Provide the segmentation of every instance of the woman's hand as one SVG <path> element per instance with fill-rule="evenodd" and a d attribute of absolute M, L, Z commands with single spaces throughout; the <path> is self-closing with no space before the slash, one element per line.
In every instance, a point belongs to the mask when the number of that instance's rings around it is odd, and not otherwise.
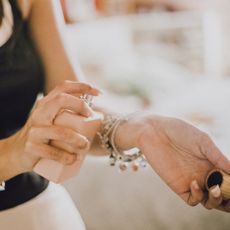
<path fill-rule="evenodd" d="M 211 140 L 208 135 L 182 120 L 157 116 L 148 115 L 144 117 L 136 116 L 119 127 L 116 137 L 116 142 L 119 147 L 125 149 L 136 146 L 141 149 L 149 163 L 156 172 L 174 192 L 178 194 L 187 204 L 194 206 L 201 203 L 208 209 L 215 208 L 226 211 L 230 211 L 230 202 L 223 202 L 221 196 L 220 189 L 216 186 L 208 195 L 205 191 L 205 180 L 209 171 L 215 168 L 220 168 L 230 174 L 230 162 L 220 151 Z"/>
<path fill-rule="evenodd" d="M 24 127 L 21 130 L 11 137 L 5 140 L 3 145 L 4 147 L 2 156 L 5 156 L 5 168 L 11 168 L 10 172 L 6 173 L 7 170 L 1 169 L 1 179 L 5 180 L 18 174 L 32 170 L 34 166 L 41 158 L 45 158 L 55 160 L 65 164 L 72 164 L 77 160 L 79 152 L 87 147 L 89 142 L 86 137 L 83 136 L 72 129 L 67 127 L 63 124 L 60 126 L 54 125 L 55 118 L 64 110 L 69 110 L 74 113 L 88 118 L 92 112 L 88 105 L 79 98 L 80 95 L 85 94 L 96 96 L 98 95 L 99 91 L 87 84 L 74 82 L 65 82 L 64 84 L 57 87 L 37 103 L 28 120 Z M 56 141 L 64 143 L 61 148 L 51 144 Z"/>

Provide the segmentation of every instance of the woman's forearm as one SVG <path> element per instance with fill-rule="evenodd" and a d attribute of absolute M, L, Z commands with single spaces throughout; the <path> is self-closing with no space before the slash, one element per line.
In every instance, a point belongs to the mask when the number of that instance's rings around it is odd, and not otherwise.
<path fill-rule="evenodd" d="M 7 180 L 13 177 L 22 173 L 14 163 L 17 160 L 13 158 L 12 142 L 14 137 L 10 137 L 12 138 L 5 139 L 0 141 L 0 153 L 1 151 L 0 158 L 0 182 L 3 181 Z"/>

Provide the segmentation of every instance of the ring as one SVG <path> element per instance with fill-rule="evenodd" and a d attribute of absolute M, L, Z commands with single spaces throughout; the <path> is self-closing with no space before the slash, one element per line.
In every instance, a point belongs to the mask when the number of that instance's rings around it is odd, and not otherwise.
<path fill-rule="evenodd" d="M 93 105 L 93 96 L 86 94 L 84 94 L 80 96 L 80 99 L 84 101 L 89 107 L 92 107 Z"/>

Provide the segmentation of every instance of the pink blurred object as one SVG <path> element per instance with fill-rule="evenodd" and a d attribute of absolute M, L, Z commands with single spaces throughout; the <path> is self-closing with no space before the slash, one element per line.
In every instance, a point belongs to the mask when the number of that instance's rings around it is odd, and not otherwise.
<path fill-rule="evenodd" d="M 84 151 L 81 155 L 81 156 L 80 160 L 78 160 L 72 165 L 67 166 L 60 163 L 56 161 L 47 159 L 42 159 L 35 165 L 34 170 L 36 173 L 42 176 L 47 179 L 56 183 L 61 183 L 69 179 L 74 176 L 78 173 L 86 155 Z M 89 118 L 82 117 L 76 115 L 76 118 L 80 118 L 78 120 L 78 132 L 80 133 L 92 141 L 94 138 L 99 128 L 103 118 L 103 115 L 99 113 L 94 112 L 92 116 Z M 89 149 L 88 147 L 86 151 Z"/>

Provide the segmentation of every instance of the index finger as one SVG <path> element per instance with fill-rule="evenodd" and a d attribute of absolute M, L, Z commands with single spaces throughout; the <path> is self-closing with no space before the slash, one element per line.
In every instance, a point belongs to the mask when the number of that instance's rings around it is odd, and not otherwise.
<path fill-rule="evenodd" d="M 222 153 L 212 140 L 208 137 L 206 137 L 204 141 L 205 145 L 200 148 L 202 148 L 202 152 L 209 161 L 217 168 L 219 168 L 230 174 L 230 162 L 228 158 Z M 205 146 L 205 150 L 204 148 Z"/>
<path fill-rule="evenodd" d="M 89 84 L 81 82 L 70 81 L 66 81 L 62 84 L 57 86 L 50 94 L 56 94 L 62 92 L 69 94 L 76 95 L 74 96 L 79 96 L 83 94 L 88 94 L 93 96 L 97 96 L 101 93 L 100 90 L 94 87 Z"/>

